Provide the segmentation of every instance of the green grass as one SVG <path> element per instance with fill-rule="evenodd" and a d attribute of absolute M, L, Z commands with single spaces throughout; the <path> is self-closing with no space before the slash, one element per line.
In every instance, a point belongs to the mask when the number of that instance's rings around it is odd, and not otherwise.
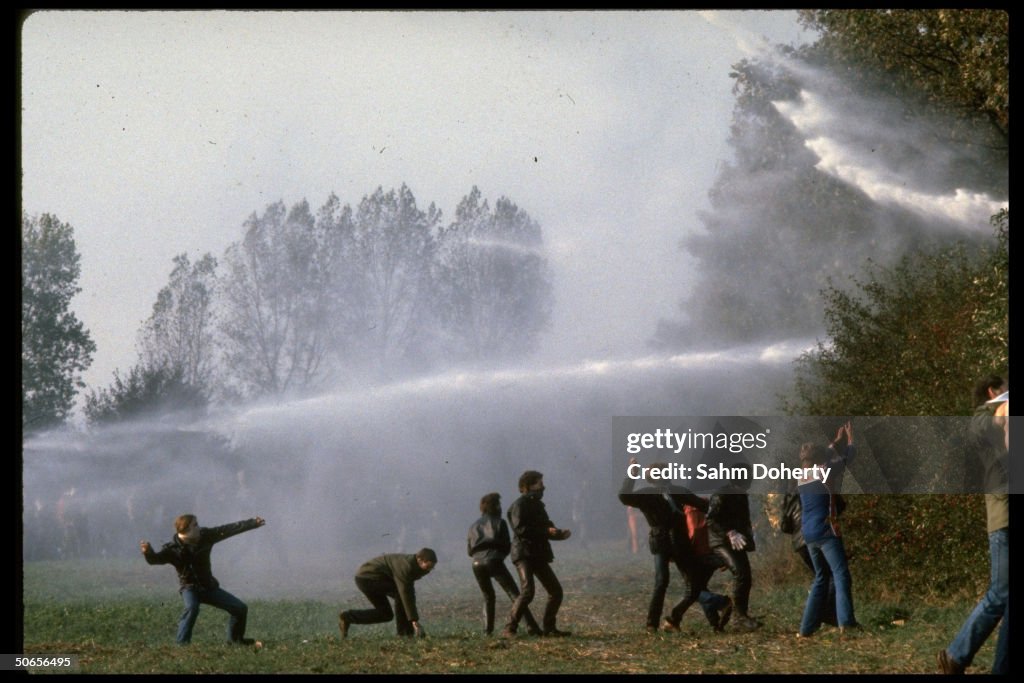
<path fill-rule="evenodd" d="M 479 593 L 466 561 L 443 565 L 417 584 L 420 610 L 429 638 L 421 640 L 396 639 L 393 624 L 353 627 L 347 640 L 340 641 L 336 617 L 341 608 L 366 606 L 350 578 L 329 567 L 310 568 L 299 582 L 293 573 L 260 580 L 228 567 L 215 567 L 225 587 L 250 604 L 248 635 L 262 640 L 263 649 L 223 644 L 227 614 L 205 606 L 199 616 L 191 647 L 174 646 L 175 623 L 182 608 L 172 569 L 131 561 L 32 562 L 24 567 L 24 629 L 26 654 L 77 654 L 82 673 L 537 673 L 933 673 L 935 652 L 949 642 L 973 606 L 972 600 L 917 602 L 854 592 L 857 615 L 865 630 L 847 636 L 827 627 L 811 639 L 795 639 L 809 578 L 802 567 L 766 553 L 755 553 L 751 612 L 765 624 L 757 633 L 713 633 L 696 606 L 684 617 L 682 633 L 645 634 L 643 627 L 652 574 L 650 556 L 624 553 L 620 544 L 608 544 L 586 553 L 566 547 L 553 565 L 566 591 L 558 626 L 574 631 L 570 639 L 541 639 L 522 636 L 512 642 L 481 634 Z M 987 671 L 991 666 L 995 637 L 980 652 L 971 670 Z M 728 594 L 728 576 L 718 572 L 711 588 Z M 678 599 L 682 582 L 674 575 L 668 600 Z M 499 623 L 509 603 L 499 599 Z"/>

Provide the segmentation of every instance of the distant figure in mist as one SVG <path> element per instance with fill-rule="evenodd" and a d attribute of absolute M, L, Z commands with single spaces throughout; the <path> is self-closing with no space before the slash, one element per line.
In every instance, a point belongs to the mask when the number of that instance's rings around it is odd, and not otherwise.
<path fill-rule="evenodd" d="M 749 499 L 747 493 L 751 480 L 747 477 L 730 481 L 728 485 L 711 495 L 706 519 L 709 535 L 709 546 L 733 576 L 733 605 L 737 615 L 735 625 L 737 629 L 751 631 L 760 627 L 760 623 L 748 615 L 749 599 L 752 586 L 752 575 L 748 553 L 756 550 L 749 510 Z"/>
<path fill-rule="evenodd" d="M 589 533 L 589 519 L 593 496 L 592 487 L 589 478 L 583 478 L 578 489 L 573 497 L 571 514 L 574 527 L 578 530 L 575 535 L 584 550 L 588 549 Z"/>
<path fill-rule="evenodd" d="M 519 576 L 521 593 L 513 604 L 503 636 L 511 638 L 516 636 L 518 626 L 535 594 L 535 581 L 539 581 L 548 594 L 543 620 L 541 635 L 550 637 L 569 636 L 570 632 L 558 630 L 556 626 L 557 613 L 563 598 L 562 588 L 550 565 L 554 558 L 550 540 L 567 540 L 571 534 L 570 530 L 557 528 L 549 518 L 544 505 L 541 501 L 545 490 L 542 473 L 535 471 L 525 471 L 519 479 L 519 490 L 522 495 L 511 506 L 508 512 L 508 519 L 515 538 L 513 543 L 511 557 Z"/>
<path fill-rule="evenodd" d="M 830 474 L 824 481 L 814 476 L 803 478 L 798 481 L 801 510 L 801 530 L 815 573 L 803 614 L 799 632 L 799 637 L 808 637 L 819 629 L 824 617 L 824 603 L 828 599 L 830 578 L 835 586 L 835 615 L 840 632 L 860 627 L 855 618 L 852 591 L 852 582 L 845 549 L 838 522 L 838 494 L 845 469 L 856 456 L 852 423 L 848 421 L 838 429 L 836 436 L 827 448 L 810 442 L 802 444 L 800 450 L 800 466 L 805 469 L 817 466 L 830 469 Z M 846 444 L 841 454 L 836 447 L 845 437 Z"/>
<path fill-rule="evenodd" d="M 994 375 L 981 380 L 975 387 L 974 396 L 975 409 L 970 428 L 974 447 L 984 473 L 985 498 L 990 557 L 990 581 L 987 591 L 965 622 L 951 644 L 938 653 L 939 670 L 946 674 L 962 674 L 972 662 L 975 655 L 996 627 L 1000 626 L 992 670 L 992 674 L 1009 674 L 1009 489 L 1008 484 L 1009 408 L 1008 393 L 1002 377 Z"/>
<path fill-rule="evenodd" d="M 726 597 L 707 592 L 706 587 L 716 567 L 699 559 L 690 538 L 689 527 L 684 510 L 688 505 L 703 512 L 708 509 L 708 502 L 683 487 L 670 484 L 664 480 L 657 480 L 653 485 L 634 491 L 635 480 L 626 475 L 618 495 L 620 502 L 629 509 L 641 511 L 649 526 L 648 542 L 650 553 L 654 556 L 655 580 L 646 618 L 646 629 L 650 634 L 658 631 L 670 577 L 670 564 L 675 564 L 686 585 L 684 596 L 672 609 L 663 626 L 664 630 L 676 632 L 687 609 L 695 602 L 700 600 L 706 616 L 716 632 L 721 630 L 731 614 L 731 601 Z M 652 468 L 664 468 L 664 463 L 655 463 Z M 637 464 L 636 458 L 630 458 L 629 465 Z"/>
<path fill-rule="evenodd" d="M 502 516 L 500 496 L 497 492 L 485 494 L 480 501 L 480 509 L 482 516 L 470 526 L 467 541 L 467 551 L 472 560 L 473 573 L 484 597 L 484 630 L 487 635 L 492 635 L 494 626 L 496 596 L 492 583 L 492 579 L 497 582 L 513 603 L 520 593 L 515 581 L 504 562 L 511 549 L 511 541 L 508 527 Z M 530 611 L 527 607 L 523 615 L 527 624 L 527 632 L 531 635 L 540 635 L 541 630 Z"/>
<path fill-rule="evenodd" d="M 244 602 L 222 588 L 211 572 L 211 552 L 214 544 L 241 533 L 265 525 L 265 519 L 258 517 L 212 528 L 200 527 L 195 515 L 185 514 L 175 518 L 176 533 L 170 542 L 165 544 L 159 552 L 154 552 L 149 542 L 144 540 L 140 542 L 140 550 L 149 565 L 172 564 L 177 572 L 180 586 L 179 591 L 186 607 L 179 620 L 176 640 L 180 646 L 190 643 L 194 625 L 202 603 L 227 611 L 230 616 L 227 628 L 227 640 L 236 644 L 255 644 L 255 640 L 245 637 L 248 607 Z"/>
<path fill-rule="evenodd" d="M 641 517 L 641 512 L 636 508 L 631 506 L 627 506 L 626 511 L 628 538 L 630 550 L 633 555 L 639 553 L 639 521 Z"/>
<path fill-rule="evenodd" d="M 364 624 L 385 623 L 395 619 L 397 636 L 406 637 L 425 637 L 426 633 L 421 624 L 416 605 L 414 582 L 429 574 L 436 565 L 437 559 L 435 551 L 429 548 L 423 548 L 414 554 L 385 554 L 374 558 L 361 565 L 355 576 L 355 584 L 373 605 L 373 609 L 346 610 L 339 613 L 339 628 L 342 639 L 346 638 L 351 624 Z M 395 602 L 392 610 L 389 598 Z"/>

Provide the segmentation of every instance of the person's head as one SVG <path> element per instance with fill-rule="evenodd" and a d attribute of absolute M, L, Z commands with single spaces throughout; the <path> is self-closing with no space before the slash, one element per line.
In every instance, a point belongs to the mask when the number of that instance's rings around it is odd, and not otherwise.
<path fill-rule="evenodd" d="M 985 377 L 978 381 L 975 386 L 973 395 L 975 407 L 979 406 L 991 399 L 996 397 L 1005 390 L 1005 383 L 1001 376 L 993 374 Z"/>
<path fill-rule="evenodd" d="M 519 489 L 520 493 L 524 493 L 533 492 L 542 494 L 544 490 L 543 478 L 543 474 L 539 472 L 530 470 L 523 473 L 519 479 Z"/>
<path fill-rule="evenodd" d="M 426 573 L 429 573 L 435 566 L 437 562 L 437 557 L 435 551 L 429 548 L 422 548 L 415 555 L 418 566 Z"/>
<path fill-rule="evenodd" d="M 800 459 L 802 467 L 810 467 L 814 465 L 822 465 L 827 461 L 828 457 L 827 449 L 822 445 L 811 442 L 804 442 L 800 448 Z"/>
<path fill-rule="evenodd" d="M 187 542 L 195 542 L 199 536 L 199 527 L 197 517 L 192 514 L 184 514 L 177 517 L 175 521 L 175 528 L 178 535 L 181 539 Z"/>
<path fill-rule="evenodd" d="M 480 499 L 480 511 L 485 514 L 496 516 L 500 516 L 501 510 L 500 494 L 496 492 L 492 492 L 487 494 Z"/>

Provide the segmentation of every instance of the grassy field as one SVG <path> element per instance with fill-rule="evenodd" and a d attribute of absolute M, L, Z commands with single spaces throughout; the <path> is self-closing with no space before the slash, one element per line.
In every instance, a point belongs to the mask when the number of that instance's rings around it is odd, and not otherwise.
<path fill-rule="evenodd" d="M 182 608 L 172 568 L 147 566 L 143 561 L 32 562 L 24 566 L 24 653 L 29 654 L 77 654 L 82 673 L 158 673 L 181 674 L 222 673 L 835 673 L 934 673 L 935 652 L 950 640 L 974 604 L 966 597 L 942 605 L 903 601 L 896 592 L 880 597 L 854 592 L 858 619 L 866 628 L 851 636 L 827 627 L 810 639 L 795 638 L 809 579 L 803 567 L 756 552 L 751 612 L 765 623 L 760 631 L 713 633 L 696 605 L 684 618 L 682 633 L 647 634 L 642 626 L 653 573 L 649 554 L 629 555 L 618 542 L 583 551 L 563 546 L 554 565 L 566 592 L 558 627 L 574 631 L 570 639 L 543 639 L 521 636 L 513 642 L 481 634 L 480 598 L 466 558 L 444 564 L 417 584 L 420 609 L 429 637 L 422 640 L 396 639 L 392 624 L 353 627 L 345 642 L 338 637 L 337 615 L 341 608 L 367 605 L 349 577 L 329 567 L 298 569 L 269 580 L 252 578 L 215 561 L 215 570 L 225 587 L 250 604 L 248 635 L 262 640 L 263 648 L 223 644 L 227 614 L 204 606 L 190 648 L 174 646 L 175 623 Z M 995 637 L 980 652 L 971 670 L 987 671 L 991 665 Z M 711 588 L 728 594 L 728 575 L 717 573 Z M 681 581 L 674 575 L 668 600 L 679 599 Z M 508 604 L 499 598 L 499 623 Z"/>

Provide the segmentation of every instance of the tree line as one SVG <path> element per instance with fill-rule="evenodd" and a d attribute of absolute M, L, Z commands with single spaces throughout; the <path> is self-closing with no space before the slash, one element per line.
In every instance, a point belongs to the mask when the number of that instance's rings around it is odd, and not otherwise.
<path fill-rule="evenodd" d="M 138 333 L 138 361 L 124 373 L 118 370 L 110 387 L 90 390 L 85 397 L 85 414 L 90 422 L 106 422 L 163 410 L 201 410 L 213 402 L 302 395 L 340 383 L 400 376 L 442 367 L 521 359 L 534 350 L 550 319 L 552 284 L 540 225 L 505 196 L 490 204 L 475 186 L 458 204 L 453 221 L 446 224 L 434 204 L 421 209 L 408 186 L 386 191 L 379 187 L 353 207 L 332 194 L 315 212 L 304 199 L 288 208 L 281 200 L 246 218 L 241 239 L 230 245 L 219 259 L 208 253 L 193 260 L 186 254 L 175 255 L 168 283 L 158 293 L 150 315 Z M 23 214 L 23 429 L 50 427 L 67 419 L 96 345 L 69 308 L 80 269 L 71 227 L 48 213 L 38 217 Z"/>

